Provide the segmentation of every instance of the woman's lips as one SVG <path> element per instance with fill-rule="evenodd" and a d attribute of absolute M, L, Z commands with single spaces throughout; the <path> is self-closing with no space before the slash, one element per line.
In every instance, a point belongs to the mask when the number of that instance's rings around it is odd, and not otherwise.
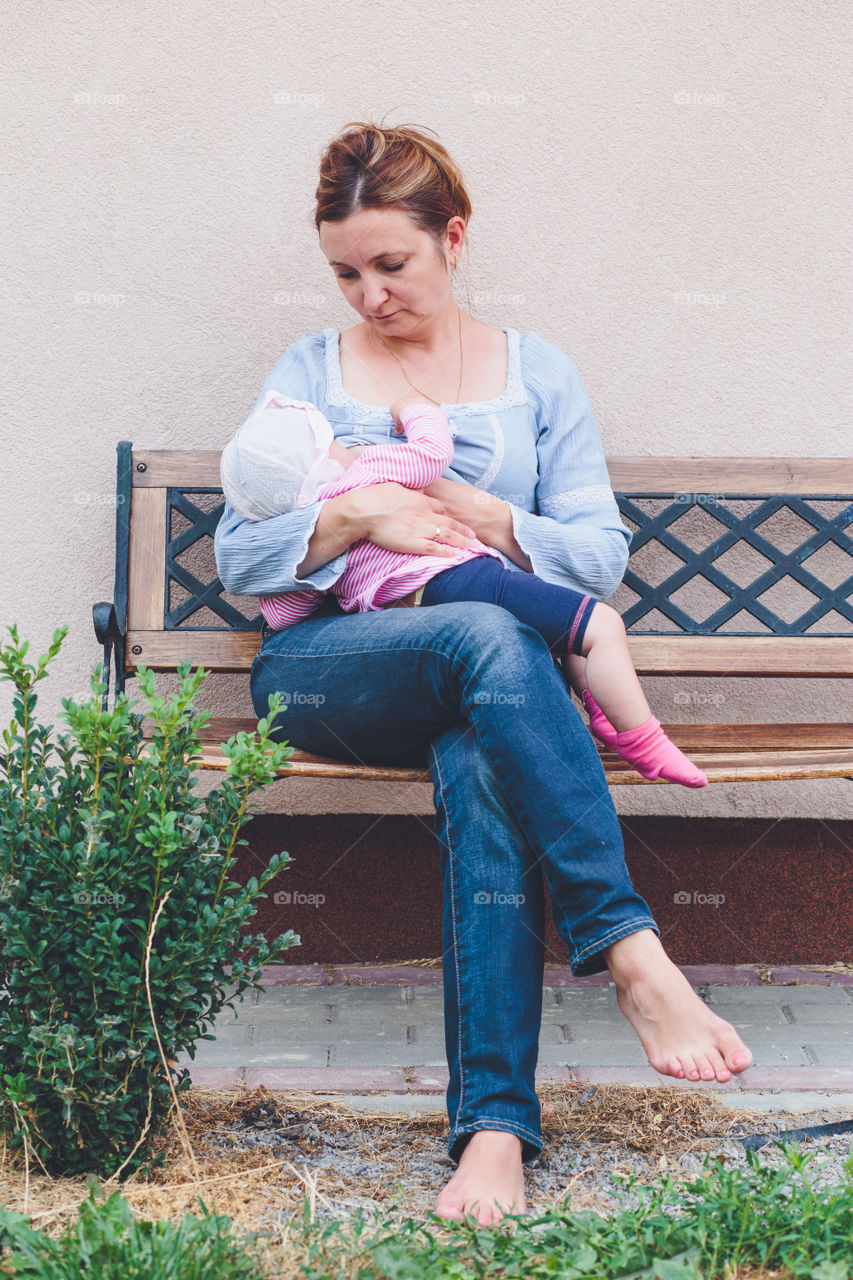
<path fill-rule="evenodd" d="M 396 312 L 390 313 L 382 316 L 374 316 L 373 319 L 381 321 L 386 320 L 392 318 L 398 313 Z"/>

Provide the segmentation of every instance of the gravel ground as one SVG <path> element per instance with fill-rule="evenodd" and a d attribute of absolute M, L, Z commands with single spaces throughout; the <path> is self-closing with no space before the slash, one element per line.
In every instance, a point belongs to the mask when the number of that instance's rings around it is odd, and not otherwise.
<path fill-rule="evenodd" d="M 341 1113 L 289 1110 L 274 1104 L 255 1108 L 244 1121 L 222 1125 L 198 1135 L 212 1155 L 258 1148 L 269 1152 L 271 1158 L 284 1158 L 316 1185 L 318 1219 L 347 1218 L 358 1210 L 401 1208 L 414 1218 L 433 1210 L 436 1196 L 455 1169 L 446 1154 L 446 1116 L 361 1118 L 354 1111 L 342 1119 Z M 627 1141 L 581 1141 L 564 1127 L 544 1127 L 544 1148 L 538 1159 L 526 1167 L 528 1208 L 539 1211 L 570 1197 L 572 1208 L 604 1211 L 618 1207 L 612 1175 L 636 1175 L 646 1185 L 663 1173 L 690 1179 L 698 1174 L 708 1153 L 727 1168 L 747 1165 L 747 1153 L 735 1137 L 759 1132 L 769 1133 L 850 1119 L 850 1110 L 825 1107 L 808 1113 L 772 1112 L 733 1123 L 728 1111 L 725 1139 L 700 1134 L 692 1139 L 648 1144 L 648 1134 L 638 1134 L 638 1146 L 650 1145 L 652 1150 L 639 1150 Z M 852 1134 L 808 1138 L 800 1144 L 803 1152 L 815 1153 L 806 1174 L 817 1190 L 844 1181 L 844 1165 L 851 1155 Z M 761 1165 L 784 1165 L 783 1153 L 771 1143 L 756 1152 Z M 587 1099 L 582 1094 L 576 1104 L 582 1107 Z"/>

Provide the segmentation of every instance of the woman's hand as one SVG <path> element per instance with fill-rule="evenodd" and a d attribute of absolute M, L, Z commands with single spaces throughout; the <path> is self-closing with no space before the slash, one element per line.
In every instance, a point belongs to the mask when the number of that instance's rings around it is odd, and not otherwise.
<path fill-rule="evenodd" d="M 514 531 L 512 513 L 508 502 L 465 482 L 441 477 L 424 488 L 421 492 L 440 501 L 448 515 L 474 529 L 476 537 L 487 546 L 499 551 L 528 573 L 533 571 L 532 562 L 517 542 Z"/>
<path fill-rule="evenodd" d="M 451 480 L 445 477 L 440 477 L 420 491 L 441 502 L 447 514 L 475 530 L 476 536 L 487 545 L 498 545 L 493 540 L 509 511 L 506 503 L 492 494 L 462 481 Z"/>
<path fill-rule="evenodd" d="M 339 504 L 346 500 L 347 518 L 351 522 L 352 542 L 362 538 L 387 549 L 409 553 L 452 556 L 456 547 L 470 547 L 477 535 L 474 529 L 447 509 L 444 502 L 422 491 L 409 489 L 395 482 L 386 482 L 354 490 L 331 501 Z M 437 528 L 441 531 L 436 540 L 434 536 Z"/>

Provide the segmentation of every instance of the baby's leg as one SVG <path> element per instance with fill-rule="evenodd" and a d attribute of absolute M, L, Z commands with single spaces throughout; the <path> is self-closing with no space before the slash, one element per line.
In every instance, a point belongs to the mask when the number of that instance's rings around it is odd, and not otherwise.
<path fill-rule="evenodd" d="M 634 670 L 628 647 L 625 628 L 619 613 L 608 605 L 598 602 L 593 608 L 582 639 L 581 657 L 586 661 L 582 679 L 616 731 L 625 731 L 633 729 L 644 723 L 652 714 Z"/>
<path fill-rule="evenodd" d="M 634 669 L 621 616 L 609 606 L 597 602 L 589 618 L 581 643 L 581 656 L 587 661 L 583 673 L 575 672 L 587 685 L 582 694 L 589 713 L 593 731 L 627 760 L 646 778 L 653 779 L 659 776 L 692 787 L 707 786 L 707 776 L 690 761 L 665 734 L 646 701 Z"/>
<path fill-rule="evenodd" d="M 595 700 L 589 688 L 586 673 L 586 659 L 578 653 L 566 652 L 559 659 L 567 682 L 581 700 L 588 714 L 590 731 L 610 750 L 616 750 L 617 732 Z"/>

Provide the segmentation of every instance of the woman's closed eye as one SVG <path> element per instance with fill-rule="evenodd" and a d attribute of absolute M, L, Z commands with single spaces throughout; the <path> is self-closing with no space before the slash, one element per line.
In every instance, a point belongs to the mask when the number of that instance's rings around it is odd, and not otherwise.
<path fill-rule="evenodd" d="M 401 262 L 401 263 L 393 265 L 387 265 L 382 268 L 384 270 L 395 272 L 401 269 L 405 264 Z M 347 279 L 352 278 L 357 273 L 353 272 L 347 273 L 338 273 L 337 278 L 342 279 Z"/>

